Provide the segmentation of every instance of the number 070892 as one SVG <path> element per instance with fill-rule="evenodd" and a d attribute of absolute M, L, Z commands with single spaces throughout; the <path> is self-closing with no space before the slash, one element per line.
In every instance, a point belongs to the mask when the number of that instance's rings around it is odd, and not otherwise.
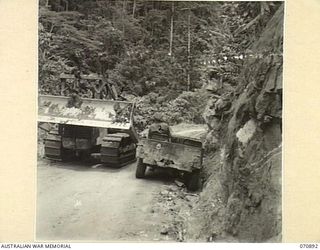
<path fill-rule="evenodd" d="M 318 247 L 318 244 L 300 244 L 300 248 L 315 249 L 319 248 Z"/>

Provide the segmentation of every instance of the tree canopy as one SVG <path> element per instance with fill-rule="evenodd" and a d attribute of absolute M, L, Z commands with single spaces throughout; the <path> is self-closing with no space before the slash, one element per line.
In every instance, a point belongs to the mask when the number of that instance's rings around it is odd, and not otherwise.
<path fill-rule="evenodd" d="M 235 77 L 243 61 L 230 57 L 244 51 L 260 33 L 279 5 L 275 2 L 172 2 L 129 0 L 118 1 L 106 0 L 95 1 L 91 0 L 41 0 L 39 14 L 39 82 L 40 92 L 54 94 L 60 73 L 72 73 L 75 69 L 85 73 L 107 74 L 112 82 L 120 89 L 135 95 L 142 95 L 167 89 L 175 90 L 179 93 L 201 87 L 207 81 L 213 78 L 222 78 L 230 84 L 236 84 Z M 191 82 L 188 88 L 188 76 Z"/>

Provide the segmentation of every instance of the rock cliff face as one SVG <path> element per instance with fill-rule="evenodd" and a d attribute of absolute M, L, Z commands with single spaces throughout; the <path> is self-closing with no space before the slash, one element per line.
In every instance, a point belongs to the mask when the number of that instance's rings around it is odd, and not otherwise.
<path fill-rule="evenodd" d="M 210 129 L 206 142 L 216 153 L 215 159 L 220 154 L 219 160 L 213 163 L 208 160 L 206 168 L 215 168 L 214 172 L 207 180 L 198 206 L 209 220 L 203 221 L 202 228 L 198 228 L 199 232 L 204 228 L 203 232 L 209 231 L 206 237 L 212 240 L 218 239 L 223 233 L 240 241 L 252 242 L 277 241 L 281 240 L 281 166 L 282 122 L 282 64 L 283 18 L 283 4 L 277 11 L 259 38 L 246 53 L 247 55 L 242 72 L 239 78 L 239 84 L 231 95 L 227 94 L 209 101 L 204 117 Z M 222 197 L 217 197 L 217 192 L 223 193 Z"/>

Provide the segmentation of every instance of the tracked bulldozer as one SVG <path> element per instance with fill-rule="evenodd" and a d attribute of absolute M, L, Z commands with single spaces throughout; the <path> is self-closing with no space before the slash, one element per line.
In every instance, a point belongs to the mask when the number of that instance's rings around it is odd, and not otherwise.
<path fill-rule="evenodd" d="M 60 88 L 61 91 L 59 96 L 49 95 L 38 95 L 38 121 L 41 128 L 47 127 L 47 135 L 44 141 L 44 151 L 45 157 L 54 160 L 64 161 L 77 158 L 82 160 L 91 159 L 99 160 L 102 163 L 116 167 L 120 167 L 129 163 L 135 160 L 136 146 L 138 138 L 133 126 L 133 118 L 134 102 L 119 101 L 114 88 L 100 76 L 84 75 L 77 76 L 62 74 L 60 77 L 61 81 Z M 94 81 L 94 83 L 81 86 L 83 80 L 87 81 Z M 48 123 L 53 125 L 49 126 L 43 126 Z M 80 89 L 81 93 L 74 91 Z M 109 95 L 109 100 L 100 98 L 108 98 Z M 84 97 L 86 93 L 88 97 Z"/>

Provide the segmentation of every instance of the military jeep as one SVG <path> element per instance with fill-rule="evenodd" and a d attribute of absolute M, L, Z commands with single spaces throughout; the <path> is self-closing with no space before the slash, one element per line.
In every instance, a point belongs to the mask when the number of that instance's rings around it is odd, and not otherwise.
<path fill-rule="evenodd" d="M 147 138 L 142 138 L 138 141 L 136 154 L 137 158 L 136 178 L 144 178 L 147 168 L 161 168 L 172 169 L 183 175 L 188 190 L 195 191 L 200 187 L 200 173 L 202 166 L 203 151 L 202 146 L 202 141 L 180 136 L 172 136 L 169 126 L 164 123 L 159 123 L 157 124 L 153 124 L 149 129 Z"/>

